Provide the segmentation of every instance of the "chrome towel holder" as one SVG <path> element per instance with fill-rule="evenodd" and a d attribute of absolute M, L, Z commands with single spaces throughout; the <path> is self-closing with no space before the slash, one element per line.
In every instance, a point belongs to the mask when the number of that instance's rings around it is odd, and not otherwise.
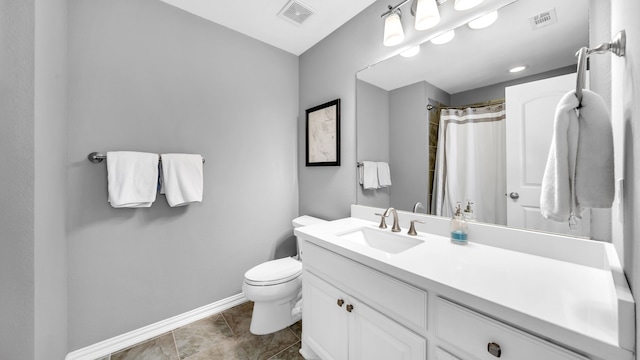
<path fill-rule="evenodd" d="M 96 152 L 91 152 L 87 157 L 90 162 L 95 163 L 95 164 L 100 163 L 107 158 L 107 156 L 103 154 Z M 205 160 L 203 157 L 202 160 L 203 164 L 205 161 Z M 161 157 L 159 157 L 159 161 L 162 161 Z"/>
<path fill-rule="evenodd" d="M 625 30 L 620 30 L 610 43 L 603 43 L 592 49 L 585 47 L 583 47 L 577 51 L 575 56 L 578 57 L 577 73 L 576 96 L 581 104 L 585 84 L 586 68 L 587 58 L 592 54 L 598 54 L 610 52 L 620 57 L 625 55 L 626 47 L 626 34 Z"/>

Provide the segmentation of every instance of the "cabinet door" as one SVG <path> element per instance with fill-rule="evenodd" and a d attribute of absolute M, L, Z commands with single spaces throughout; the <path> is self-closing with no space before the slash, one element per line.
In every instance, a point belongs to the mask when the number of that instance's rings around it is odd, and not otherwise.
<path fill-rule="evenodd" d="M 306 270 L 304 274 L 303 293 L 303 342 L 323 360 L 338 360 L 347 359 L 348 353 L 348 313 L 344 310 L 347 304 L 346 297 L 338 290 Z M 343 301 L 342 305 L 338 304 L 339 299 Z"/>
<path fill-rule="evenodd" d="M 349 299 L 349 305 L 353 306 L 349 318 L 350 323 L 349 344 L 350 360 L 386 360 L 390 359 L 399 360 L 426 360 L 426 340 L 383 315 L 354 299 Z"/>

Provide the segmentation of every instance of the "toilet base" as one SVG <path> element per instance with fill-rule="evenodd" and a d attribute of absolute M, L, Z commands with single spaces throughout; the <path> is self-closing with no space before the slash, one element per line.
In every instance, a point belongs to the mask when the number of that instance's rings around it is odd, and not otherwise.
<path fill-rule="evenodd" d="M 292 325 L 301 319 L 301 312 L 299 308 L 299 303 L 296 307 L 296 301 L 300 301 L 299 298 L 281 303 L 271 302 L 254 302 L 253 312 L 250 327 L 250 333 L 257 335 L 264 335 L 273 333 Z"/>

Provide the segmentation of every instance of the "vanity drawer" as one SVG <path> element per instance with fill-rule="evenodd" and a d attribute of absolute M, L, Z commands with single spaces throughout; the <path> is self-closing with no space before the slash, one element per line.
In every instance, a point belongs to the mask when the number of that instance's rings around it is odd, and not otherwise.
<path fill-rule="evenodd" d="M 390 318 L 420 334 L 425 335 L 427 328 L 427 293 L 423 291 L 352 260 L 311 243 L 306 242 L 304 246 L 303 263 L 305 270 L 311 272 L 382 313 Z"/>
<path fill-rule="evenodd" d="M 551 343 L 474 312 L 468 309 L 438 297 L 436 305 L 436 334 L 438 338 L 445 341 L 454 347 L 469 354 L 473 359 L 484 360 L 494 360 L 498 358 L 506 360 L 587 360 L 585 358 Z"/>

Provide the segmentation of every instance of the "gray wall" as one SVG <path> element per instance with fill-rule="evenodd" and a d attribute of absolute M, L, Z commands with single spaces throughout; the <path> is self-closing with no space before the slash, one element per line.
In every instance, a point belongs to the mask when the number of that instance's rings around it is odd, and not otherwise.
<path fill-rule="evenodd" d="M 298 213 L 298 198 L 296 161 L 298 100 L 298 57 L 155 0 L 69 0 L 69 90 L 68 159 L 69 333 L 70 351 L 241 293 L 244 272 L 257 263 L 296 252 L 291 221 Z M 113 209 L 107 202 L 106 165 L 89 163 L 86 158 L 90 152 L 111 150 L 201 153 L 204 157 L 204 203 L 171 209 L 161 195 L 150 209 Z"/>
<path fill-rule="evenodd" d="M 67 79 L 67 26 L 67 0 L 37 0 L 35 10 L 36 23 L 35 28 L 35 126 L 34 130 L 35 146 L 35 244 L 34 248 L 35 266 L 35 359 L 62 359 L 68 351 L 67 298 L 67 242 L 65 228 L 66 187 L 67 173 L 66 163 Z"/>
<path fill-rule="evenodd" d="M 0 0 L 0 6 L 0 58 L 0 88 L 2 92 L 0 99 L 0 131 L 2 137 L 0 144 L 0 167 L 2 171 L 0 178 L 0 227 L 2 231 L 0 257 L 0 317 L 1 321 L 0 334 L 0 347 L 4 359 L 34 359 L 34 311 L 35 295 L 34 272 L 34 205 L 35 201 L 34 186 L 35 167 L 34 162 L 34 105 L 35 1 Z"/>
<path fill-rule="evenodd" d="M 429 114 L 426 108 L 429 98 L 444 103 L 449 102 L 449 94 L 424 81 L 389 91 L 390 101 L 390 159 L 392 166 L 392 181 L 390 206 L 399 209 L 411 210 L 417 201 L 421 202 L 427 210 L 429 188 L 429 164 L 427 160 L 429 156 Z"/>
<path fill-rule="evenodd" d="M 411 209 L 416 200 L 427 204 L 429 164 L 424 160 L 428 158 L 428 113 L 426 106 L 428 97 L 423 81 L 390 91 L 390 125 L 389 129 L 390 147 L 390 159 L 392 167 L 392 182 L 390 206 L 399 209 Z"/>
<path fill-rule="evenodd" d="M 637 15 L 640 11 L 640 2 L 619 0 L 612 0 L 611 11 L 612 17 L 611 28 L 613 36 L 621 29 L 626 29 L 627 41 L 626 54 L 624 58 L 611 57 L 612 69 L 612 120 L 614 127 L 614 138 L 616 142 L 616 158 L 621 161 L 616 164 L 616 177 L 624 177 L 624 196 L 623 203 L 622 224 L 615 215 L 613 221 L 614 242 L 617 246 L 619 254 L 623 254 L 624 269 L 637 302 L 640 297 L 640 248 L 637 243 L 640 238 L 640 170 L 638 166 L 640 155 L 640 49 L 637 39 L 640 39 L 640 24 L 637 19 Z M 640 331 L 636 331 L 636 354 L 640 343 Z M 640 312 L 636 311 L 636 323 L 640 322 Z M 617 232 L 617 227 L 621 227 L 622 233 Z"/>
<path fill-rule="evenodd" d="M 389 162 L 389 92 L 383 89 L 360 80 L 357 80 L 357 88 L 356 111 L 358 120 L 357 129 L 357 151 L 358 157 L 357 161 L 380 161 Z M 389 206 L 389 196 L 390 188 L 369 189 L 365 190 L 362 186 L 357 186 L 357 200 L 359 204 L 376 207 L 385 208 Z M 395 180 L 392 176 L 392 184 Z"/>
<path fill-rule="evenodd" d="M 611 41 L 611 1 L 606 1 L 590 0 L 589 47 L 595 47 L 602 43 Z M 606 56 L 591 56 L 589 59 L 589 69 L 590 75 L 589 80 L 589 88 L 599 94 L 603 99 L 605 103 L 611 110 L 611 65 L 612 55 Z M 608 241 L 612 241 L 612 209 L 591 209 L 592 214 L 591 221 L 591 233 L 593 238 Z"/>

